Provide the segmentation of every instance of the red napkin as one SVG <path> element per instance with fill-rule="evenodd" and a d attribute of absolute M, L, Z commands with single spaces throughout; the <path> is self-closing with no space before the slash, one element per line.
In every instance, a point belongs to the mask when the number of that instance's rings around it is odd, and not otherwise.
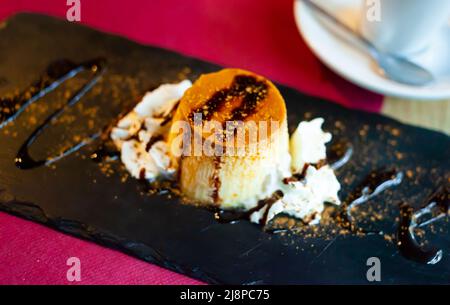
<path fill-rule="evenodd" d="M 355 86 L 336 75 L 318 61 L 307 47 L 297 31 L 293 15 L 293 1 L 249 0 L 202 0 L 192 1 L 160 0 L 156 1 L 140 0 L 129 0 L 125 2 L 118 0 L 81 0 L 81 23 L 105 31 L 119 34 L 142 43 L 160 46 L 226 66 L 245 68 L 261 74 L 273 80 L 293 87 L 308 94 L 324 97 L 349 107 L 379 112 L 382 102 L 382 97 Z M 81 280 L 80 284 L 195 284 L 200 282 L 92 243 L 62 234 L 37 224 L 0 212 L 0 284 L 70 284 L 65 275 L 70 266 L 65 265 L 68 258 L 79 257 L 81 264 Z M 65 18 L 68 7 L 65 0 L 0 0 L 0 20 L 19 12 L 27 11 L 44 13 Z"/>

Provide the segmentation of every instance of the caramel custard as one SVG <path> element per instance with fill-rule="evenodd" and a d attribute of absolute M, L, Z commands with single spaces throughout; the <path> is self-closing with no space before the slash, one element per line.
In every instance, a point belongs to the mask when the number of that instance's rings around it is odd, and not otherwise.
<path fill-rule="evenodd" d="M 277 190 L 277 182 L 290 175 L 289 138 L 288 134 L 286 109 L 284 99 L 272 82 L 259 75 L 240 69 L 225 69 L 218 72 L 202 75 L 185 93 L 181 99 L 173 120 L 172 129 L 169 136 L 169 143 L 176 147 L 175 139 L 180 138 L 180 131 L 176 122 L 189 122 L 190 132 L 204 143 L 213 137 L 212 146 L 213 154 L 208 154 L 203 147 L 201 154 L 195 154 L 195 137 L 190 137 L 189 153 L 182 153 L 179 162 L 179 180 L 182 193 L 188 198 L 200 203 L 230 208 L 251 208 L 260 200 L 268 197 Z M 214 138 L 215 130 L 204 128 L 198 132 L 196 127 L 205 126 L 206 122 L 214 122 L 214 126 L 220 126 L 224 132 Z M 237 128 L 231 131 L 230 127 L 240 126 L 244 135 L 241 142 L 237 139 Z"/>

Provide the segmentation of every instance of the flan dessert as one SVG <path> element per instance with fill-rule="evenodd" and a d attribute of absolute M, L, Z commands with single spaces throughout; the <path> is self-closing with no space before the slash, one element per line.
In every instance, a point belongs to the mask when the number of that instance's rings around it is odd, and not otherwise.
<path fill-rule="evenodd" d="M 175 138 L 181 139 L 180 133 L 185 132 L 176 122 L 188 122 L 191 134 L 190 143 L 181 143 L 185 146 L 179 162 L 179 182 L 181 191 L 187 198 L 200 203 L 218 206 L 225 208 L 252 208 L 255 203 L 273 194 L 278 188 L 277 182 L 290 175 L 289 136 L 287 126 L 287 117 L 285 103 L 279 91 L 269 80 L 250 72 L 239 69 L 225 69 L 218 72 L 202 75 L 185 93 L 181 99 L 175 115 L 169 138 L 170 145 L 176 149 Z"/>
<path fill-rule="evenodd" d="M 112 130 L 110 135 L 121 155 L 121 160 L 130 174 L 137 179 L 152 181 L 159 179 L 175 180 L 185 201 L 227 210 L 247 211 L 250 221 L 264 225 L 281 213 L 302 219 L 305 223 L 318 224 L 325 203 L 340 204 L 338 193 L 340 186 L 333 169 L 326 162 L 326 145 L 332 138 L 331 134 L 322 130 L 323 119 L 319 118 L 309 121 L 300 122 L 293 135 L 289 139 L 285 101 L 274 84 L 262 76 L 240 69 L 224 69 L 217 72 L 202 75 L 192 84 L 188 79 L 176 84 L 164 84 L 152 92 L 148 92 L 132 111 L 123 117 Z"/>

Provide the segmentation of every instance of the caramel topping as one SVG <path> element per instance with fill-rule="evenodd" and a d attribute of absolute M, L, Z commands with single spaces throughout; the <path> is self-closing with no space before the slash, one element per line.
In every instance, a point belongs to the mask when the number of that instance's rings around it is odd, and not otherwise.
<path fill-rule="evenodd" d="M 263 77 L 247 71 L 239 69 L 224 69 L 218 72 L 202 75 L 186 93 L 181 100 L 178 115 L 178 119 L 187 119 L 192 122 L 195 114 L 202 114 L 202 120 L 215 120 L 221 123 L 228 121 L 248 121 L 252 120 L 257 122 L 264 120 L 268 121 L 272 120 L 280 122 L 284 121 L 286 117 L 286 110 L 283 98 L 273 84 L 268 80 Z"/>

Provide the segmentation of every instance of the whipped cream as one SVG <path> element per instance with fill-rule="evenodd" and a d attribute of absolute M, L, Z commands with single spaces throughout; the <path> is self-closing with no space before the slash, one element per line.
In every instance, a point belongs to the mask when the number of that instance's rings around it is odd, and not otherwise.
<path fill-rule="evenodd" d="M 321 160 L 326 159 L 326 149 L 325 144 L 331 140 L 331 134 L 323 132 L 321 127 L 324 121 L 322 118 L 317 118 L 309 122 L 301 122 L 291 138 L 291 145 L 292 169 L 294 173 L 298 173 L 302 172 L 306 164 L 305 176 L 302 180 L 285 183 L 279 182 L 278 189 L 283 192 L 283 197 L 269 207 L 266 206 L 260 210 L 252 213 L 250 220 L 256 223 L 260 223 L 266 213 L 268 207 L 266 222 L 267 223 L 277 215 L 283 213 L 300 219 L 312 225 L 319 223 L 324 207 L 324 202 L 340 205 L 341 202 L 338 195 L 340 189 L 340 185 L 332 168 L 327 165 L 318 168 L 310 163 L 317 163 Z"/>
<path fill-rule="evenodd" d="M 281 185 L 279 189 L 284 193 L 283 197 L 273 204 L 270 208 L 265 221 L 268 222 L 278 214 L 283 213 L 302 220 L 310 224 L 315 224 L 319 223 L 324 207 L 324 203 L 327 202 L 338 205 L 341 203 L 337 193 L 340 189 L 340 185 L 332 169 L 328 166 L 324 166 L 317 170 L 313 165 L 309 165 L 305 178 L 300 181 L 287 182 L 287 184 Z M 259 223 L 266 211 L 267 207 L 251 214 L 251 222 Z"/>
<path fill-rule="evenodd" d="M 326 158 L 326 148 L 325 144 L 331 141 L 332 137 L 330 133 L 327 133 L 322 130 L 323 118 L 317 118 L 310 121 L 301 121 L 294 133 L 292 134 L 290 142 L 290 150 L 292 157 L 292 168 L 294 173 L 301 173 L 305 164 L 316 164 L 320 161 Z"/>
<path fill-rule="evenodd" d="M 176 171 L 175 165 L 171 161 L 168 144 L 163 140 L 170 126 L 163 126 L 164 118 L 169 115 L 185 92 L 192 84 L 189 80 L 185 80 L 177 84 L 164 84 L 152 91 L 145 94 L 141 102 L 138 103 L 133 110 L 122 118 L 112 130 L 110 136 L 116 146 L 121 152 L 121 160 L 127 169 L 133 177 L 140 179 L 154 180 L 160 176 L 171 177 Z M 155 139 L 161 139 L 153 143 L 149 148 L 149 143 Z"/>

